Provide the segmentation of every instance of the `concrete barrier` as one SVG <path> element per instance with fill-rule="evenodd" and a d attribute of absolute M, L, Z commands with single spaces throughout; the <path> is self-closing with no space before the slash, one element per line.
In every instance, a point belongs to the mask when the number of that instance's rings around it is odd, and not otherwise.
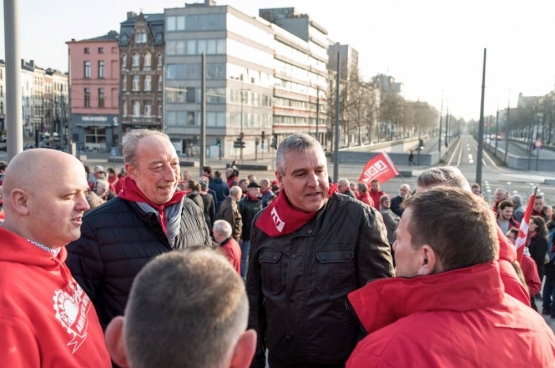
<path fill-rule="evenodd" d="M 516 156 L 508 152 L 507 157 L 507 162 L 505 162 L 506 166 L 512 169 L 520 170 L 541 171 L 548 171 L 552 172 L 555 171 L 555 160 L 551 159 L 543 159 L 545 158 L 536 159 L 536 157 L 526 157 Z M 493 153 L 496 149 L 488 144 L 484 144 L 484 148 L 489 151 Z M 504 158 L 504 153 L 499 154 L 498 150 L 498 157 Z"/>
<path fill-rule="evenodd" d="M 265 164 L 260 163 L 262 164 L 236 164 L 237 169 L 241 170 L 254 171 L 269 171 L 273 170 L 273 165 Z"/>

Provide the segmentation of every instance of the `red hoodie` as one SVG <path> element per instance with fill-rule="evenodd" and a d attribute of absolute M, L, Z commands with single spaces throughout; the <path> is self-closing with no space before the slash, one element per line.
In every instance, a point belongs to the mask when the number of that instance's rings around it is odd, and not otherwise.
<path fill-rule="evenodd" d="M 67 253 L 64 247 L 55 259 L 51 253 L 39 248 L 23 238 L 0 227 L 0 365 L 9 367 L 111 367 L 110 358 L 106 348 L 102 331 L 92 302 L 73 278 L 65 263 Z"/>
<path fill-rule="evenodd" d="M 497 226 L 499 245 L 499 259 L 498 261 L 500 270 L 500 274 L 506 293 L 512 296 L 526 305 L 530 306 L 530 296 L 526 289 L 522 284 L 512 264 L 516 261 L 517 256 L 515 247 L 509 241 L 502 232 L 500 228 Z"/>

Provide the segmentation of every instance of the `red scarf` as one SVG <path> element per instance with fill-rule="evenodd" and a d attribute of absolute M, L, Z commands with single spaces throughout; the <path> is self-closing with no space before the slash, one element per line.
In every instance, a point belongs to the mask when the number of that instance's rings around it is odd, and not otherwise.
<path fill-rule="evenodd" d="M 262 214 L 256 222 L 255 225 L 270 237 L 277 237 L 287 235 L 299 229 L 317 215 L 318 211 L 314 212 L 306 212 L 295 209 L 291 206 L 287 198 L 285 191 L 282 189 L 277 197 Z M 337 189 L 337 184 L 334 184 L 329 190 L 328 199 Z"/>
<path fill-rule="evenodd" d="M 257 201 L 260 199 L 257 197 L 253 196 L 249 193 L 247 191 L 246 195 L 249 196 L 247 197 L 253 201 Z"/>
<path fill-rule="evenodd" d="M 141 202 L 146 203 L 152 207 L 157 210 L 160 217 L 160 222 L 162 226 L 164 233 L 167 233 L 167 219 L 164 210 L 166 207 L 176 203 L 182 200 L 185 195 L 185 192 L 176 190 L 172 198 L 167 202 L 161 205 L 154 204 L 152 201 L 147 198 L 137 186 L 135 181 L 129 177 L 125 177 L 124 188 L 120 192 L 118 196 L 123 199 L 135 202 Z"/>

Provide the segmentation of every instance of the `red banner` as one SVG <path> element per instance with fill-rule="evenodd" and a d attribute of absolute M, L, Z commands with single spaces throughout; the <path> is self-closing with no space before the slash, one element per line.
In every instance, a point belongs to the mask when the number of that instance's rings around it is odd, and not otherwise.
<path fill-rule="evenodd" d="M 367 163 L 359 179 L 359 183 L 364 183 L 370 185 L 372 180 L 377 179 L 381 183 L 383 183 L 398 175 L 398 172 L 394 164 L 387 153 L 383 152 L 378 155 L 370 159 Z"/>
<path fill-rule="evenodd" d="M 515 243 L 515 246 L 517 250 L 517 259 L 521 264 L 522 262 L 523 255 L 526 244 L 530 219 L 533 211 L 533 207 L 535 200 L 537 191 L 537 187 L 535 187 L 534 191 L 529 201 L 525 212 L 520 225 L 518 236 Z"/>

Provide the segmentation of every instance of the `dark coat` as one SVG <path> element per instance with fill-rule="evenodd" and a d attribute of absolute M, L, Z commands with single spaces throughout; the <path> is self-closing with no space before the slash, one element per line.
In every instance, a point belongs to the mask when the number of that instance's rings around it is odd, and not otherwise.
<path fill-rule="evenodd" d="M 215 192 L 215 196 L 214 198 L 216 202 L 216 207 L 219 209 L 220 204 L 226 199 L 229 194 L 229 188 L 225 182 L 220 178 L 217 177 L 213 179 L 213 181 L 209 184 L 209 188 Z"/>
<path fill-rule="evenodd" d="M 279 237 L 270 237 L 253 224 L 251 231 L 251 246 L 249 270 L 246 284 L 250 307 L 249 326 L 257 331 L 258 339 L 257 351 L 251 367 L 265 367 L 265 348 L 269 349 L 270 358 L 282 361 L 288 366 L 341 365 L 345 363 L 360 337 L 361 327 L 347 300 L 347 294 L 372 280 L 394 276 L 390 247 L 387 242 L 386 230 L 381 217 L 369 206 L 346 196 L 335 193 L 313 219 L 295 232 Z M 263 214 L 264 209 L 255 216 L 254 223 Z"/>
<path fill-rule="evenodd" d="M 117 197 L 85 214 L 81 228 L 81 237 L 67 246 L 68 256 L 66 263 L 75 279 L 92 300 L 103 329 L 115 316 L 123 315 L 133 279 L 146 263 L 156 256 L 174 250 L 181 250 L 189 247 L 202 245 L 211 246 L 212 242 L 202 213 L 198 206 L 188 199 L 184 197 L 181 219 L 180 231 L 172 248 L 155 213 L 144 213 L 136 203 Z"/>
<path fill-rule="evenodd" d="M 242 219 L 242 240 L 250 240 L 250 234 L 252 221 L 257 213 L 262 209 L 262 201 L 260 200 L 254 201 L 247 196 L 245 196 L 237 203 L 238 209 L 241 215 Z"/>
<path fill-rule="evenodd" d="M 535 260 L 538 271 L 538 275 L 542 281 L 545 271 L 544 263 L 548 248 L 548 243 L 545 237 L 541 237 L 535 236 L 531 241 L 529 246 L 530 256 Z"/>
<path fill-rule="evenodd" d="M 403 198 L 399 196 L 397 196 L 391 199 L 391 211 L 398 216 L 401 217 L 404 211 L 404 209 L 400 207 L 403 201 Z"/>
<path fill-rule="evenodd" d="M 187 195 L 187 198 L 191 199 L 201 210 L 203 213 L 204 211 L 204 202 L 199 192 L 194 192 Z"/>
<path fill-rule="evenodd" d="M 205 220 L 209 229 L 211 230 L 214 223 L 216 219 L 216 212 L 215 201 L 211 193 L 200 193 L 201 197 L 203 201 L 204 209 L 204 214 Z"/>

